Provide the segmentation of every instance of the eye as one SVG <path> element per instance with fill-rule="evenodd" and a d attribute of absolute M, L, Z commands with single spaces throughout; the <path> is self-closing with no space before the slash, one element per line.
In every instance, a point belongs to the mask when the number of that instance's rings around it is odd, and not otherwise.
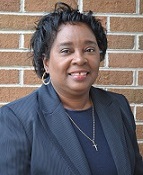
<path fill-rule="evenodd" d="M 69 48 L 65 48 L 61 50 L 60 53 L 67 54 L 71 53 L 71 50 Z"/>
<path fill-rule="evenodd" d="M 86 52 L 95 52 L 95 48 L 88 47 L 90 48 L 86 48 L 85 51 Z"/>

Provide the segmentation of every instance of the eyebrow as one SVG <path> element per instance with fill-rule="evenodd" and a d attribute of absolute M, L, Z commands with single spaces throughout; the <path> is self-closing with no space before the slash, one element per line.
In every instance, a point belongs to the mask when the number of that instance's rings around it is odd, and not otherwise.
<path fill-rule="evenodd" d="M 88 44 L 97 45 L 97 42 L 95 41 L 90 40 L 86 40 L 84 43 L 84 44 Z M 70 46 L 74 44 L 71 42 L 62 42 L 64 43 L 60 43 L 59 46 Z"/>
<path fill-rule="evenodd" d="M 97 45 L 97 42 L 95 41 L 87 40 L 83 43 L 88 44 L 92 44 Z"/>
<path fill-rule="evenodd" d="M 62 42 L 64 43 L 60 43 L 59 46 L 71 46 L 72 44 L 72 42 Z"/>

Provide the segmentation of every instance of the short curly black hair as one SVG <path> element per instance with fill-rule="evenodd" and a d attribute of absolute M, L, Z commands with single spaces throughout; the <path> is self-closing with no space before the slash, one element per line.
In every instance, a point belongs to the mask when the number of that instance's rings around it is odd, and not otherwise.
<path fill-rule="evenodd" d="M 87 13 L 80 13 L 78 9 L 74 9 L 64 3 L 60 2 L 55 4 L 55 8 L 54 12 L 52 12 L 42 17 L 40 21 L 39 21 L 37 25 L 36 30 L 33 35 L 30 42 L 30 46 L 32 51 L 32 62 L 35 70 L 40 79 L 45 71 L 43 63 L 43 60 L 46 56 L 46 59 L 49 59 L 50 55 L 50 50 L 58 32 L 59 26 L 62 24 L 70 23 L 71 24 L 75 24 L 79 22 L 80 22 L 84 23 L 90 27 L 94 34 L 96 38 L 98 46 L 101 51 L 100 57 L 101 61 L 104 60 L 107 48 L 107 39 L 105 30 L 101 24 L 100 20 L 96 19 L 93 15 L 92 17 L 93 12 L 91 10 Z"/>

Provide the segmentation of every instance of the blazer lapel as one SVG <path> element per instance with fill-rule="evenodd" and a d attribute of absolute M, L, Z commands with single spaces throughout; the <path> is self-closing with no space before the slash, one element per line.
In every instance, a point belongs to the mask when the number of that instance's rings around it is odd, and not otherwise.
<path fill-rule="evenodd" d="M 131 175 L 131 169 L 129 161 L 128 152 L 125 139 L 123 127 L 122 119 L 120 110 L 117 108 L 118 104 L 115 100 L 113 104 L 113 99 L 110 98 L 110 96 L 107 96 L 106 93 L 100 92 L 101 90 L 96 89 L 96 91 L 91 91 L 94 104 L 102 126 L 104 133 L 108 143 L 111 150 L 112 155 L 118 172 L 118 174 L 127 175 Z"/>
<path fill-rule="evenodd" d="M 69 164 L 70 165 L 72 170 L 73 170 L 73 174 L 80 175 L 91 175 L 90 170 L 86 159 L 81 146 L 78 140 L 74 130 L 68 118 L 65 113 L 63 106 L 51 84 L 50 83 L 47 87 L 43 85 L 39 91 L 39 104 L 43 114 L 46 122 L 45 123 L 48 127 L 52 133 L 52 137 L 55 137 L 57 146 L 59 147 L 59 150 L 62 150 L 62 153 L 66 160 Z M 46 126 L 44 127 L 47 128 Z"/>
<path fill-rule="evenodd" d="M 56 144 L 62 152 L 64 157 L 69 164 L 74 174 L 79 175 L 90 175 L 91 173 L 86 159 L 81 146 L 77 138 L 73 128 L 69 120 L 66 115 L 63 107 L 54 89 L 50 83 L 48 86 L 43 85 L 39 90 L 38 99 L 41 111 L 44 116 L 45 124 L 45 130 L 48 127 L 50 130 L 52 137 L 56 139 Z M 118 174 L 127 175 L 131 175 L 131 170 L 128 156 L 128 152 L 125 139 L 124 132 L 122 125 L 121 113 L 119 109 L 117 108 L 118 104 L 115 100 L 113 104 L 113 99 L 101 90 L 91 88 L 91 97 L 92 95 L 94 105 L 102 125 L 104 133 L 110 148 L 115 164 L 117 168 Z"/>

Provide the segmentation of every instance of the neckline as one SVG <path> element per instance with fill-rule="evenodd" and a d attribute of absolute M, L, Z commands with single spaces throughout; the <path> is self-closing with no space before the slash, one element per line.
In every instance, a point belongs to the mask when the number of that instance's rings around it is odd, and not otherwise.
<path fill-rule="evenodd" d="M 64 109 L 68 112 L 80 112 L 78 113 L 82 112 L 86 112 L 90 110 L 92 110 L 92 106 L 91 106 L 86 109 L 77 110 L 66 108 Z"/>

